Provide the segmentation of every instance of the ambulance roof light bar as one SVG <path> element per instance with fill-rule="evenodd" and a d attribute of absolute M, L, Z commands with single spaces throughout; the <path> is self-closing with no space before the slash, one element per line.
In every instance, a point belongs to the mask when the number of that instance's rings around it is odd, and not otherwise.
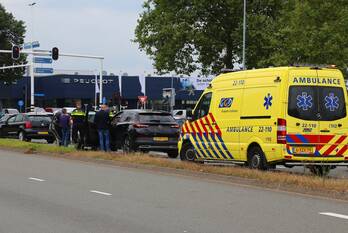
<path fill-rule="evenodd" d="M 291 67 L 310 67 L 312 69 L 321 69 L 326 68 L 333 69 L 337 69 L 337 66 L 334 64 L 327 65 L 326 63 L 326 65 L 322 64 L 314 64 L 298 63 L 299 64 L 295 63 L 293 63 L 295 64 L 290 64 Z"/>

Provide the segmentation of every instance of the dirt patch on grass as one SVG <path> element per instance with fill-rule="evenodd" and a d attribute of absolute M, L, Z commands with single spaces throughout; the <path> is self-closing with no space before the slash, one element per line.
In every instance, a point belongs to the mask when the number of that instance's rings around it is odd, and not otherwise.
<path fill-rule="evenodd" d="M 322 196 L 339 199 L 348 200 L 348 179 L 323 178 L 314 176 L 273 171 L 264 171 L 252 170 L 240 167 L 226 167 L 206 165 L 196 163 L 186 162 L 165 158 L 155 157 L 148 154 L 136 153 L 129 154 L 119 153 L 109 153 L 90 151 L 77 151 L 73 148 L 67 148 L 50 145 L 21 142 L 16 140 L 0 139 L 0 148 L 10 148 L 22 151 L 28 153 L 44 153 L 50 155 L 63 157 L 73 159 L 102 162 L 114 164 L 122 166 L 138 167 L 148 169 L 156 169 L 161 171 L 172 172 L 191 175 L 222 179 L 226 181 L 236 182 L 244 184 L 253 185 L 275 189 Z"/>

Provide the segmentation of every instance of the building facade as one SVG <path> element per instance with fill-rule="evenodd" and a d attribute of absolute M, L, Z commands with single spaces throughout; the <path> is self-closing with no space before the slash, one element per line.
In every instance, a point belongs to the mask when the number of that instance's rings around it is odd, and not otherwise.
<path fill-rule="evenodd" d="M 127 105 L 129 109 L 138 107 L 138 96 L 142 96 L 146 95 L 148 98 L 148 108 L 161 103 L 163 100 L 162 92 L 164 88 L 175 88 L 176 92 L 176 97 L 175 108 L 180 109 L 194 106 L 202 91 L 209 81 L 205 80 L 205 85 L 197 85 L 197 79 L 193 83 L 190 78 L 166 77 L 150 77 L 128 76 L 122 76 L 120 81 L 119 76 L 103 76 L 103 95 L 106 99 L 109 105 L 114 105 L 118 104 Z M 50 76 L 45 76 L 35 77 L 35 106 L 44 107 L 66 107 L 73 106 L 77 100 L 81 100 L 83 104 L 90 104 L 94 105 L 96 101 L 96 91 L 100 86 L 96 87 L 96 78 L 92 75 L 54 75 Z M 30 77 L 22 77 L 24 78 L 11 83 L 0 81 L 0 107 L 5 107 L 18 108 L 17 104 L 19 100 L 23 100 L 28 108 L 30 104 Z"/>

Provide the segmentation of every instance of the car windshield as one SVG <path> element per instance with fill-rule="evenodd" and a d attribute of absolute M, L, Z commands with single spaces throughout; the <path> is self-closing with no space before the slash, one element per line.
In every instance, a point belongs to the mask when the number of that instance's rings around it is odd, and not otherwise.
<path fill-rule="evenodd" d="M 154 122 L 167 123 L 171 123 L 175 122 L 174 118 L 169 114 L 165 113 L 140 113 L 139 116 L 139 121 L 142 122 Z"/>
<path fill-rule="evenodd" d="M 31 115 L 30 115 L 28 117 L 30 121 L 43 122 L 47 122 L 47 123 L 51 122 L 51 118 L 48 116 Z"/>
<path fill-rule="evenodd" d="M 314 86 L 291 86 L 289 90 L 289 95 L 288 114 L 294 117 L 305 120 L 311 120 L 328 121 L 337 120 L 346 117 L 346 111 L 344 95 L 343 89 L 340 87 Z"/>
<path fill-rule="evenodd" d="M 4 122 L 8 119 L 10 115 L 4 115 L 0 117 L 0 122 Z"/>

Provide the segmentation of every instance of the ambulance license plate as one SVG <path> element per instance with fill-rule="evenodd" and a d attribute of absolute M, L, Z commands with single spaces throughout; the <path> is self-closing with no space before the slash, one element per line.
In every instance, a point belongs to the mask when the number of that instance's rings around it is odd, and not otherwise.
<path fill-rule="evenodd" d="M 154 137 L 153 140 L 156 141 L 168 141 L 168 137 Z"/>
<path fill-rule="evenodd" d="M 48 132 L 38 132 L 39 135 L 48 135 Z"/>
<path fill-rule="evenodd" d="M 314 154 L 314 147 L 293 147 L 293 153 L 296 154 Z"/>

